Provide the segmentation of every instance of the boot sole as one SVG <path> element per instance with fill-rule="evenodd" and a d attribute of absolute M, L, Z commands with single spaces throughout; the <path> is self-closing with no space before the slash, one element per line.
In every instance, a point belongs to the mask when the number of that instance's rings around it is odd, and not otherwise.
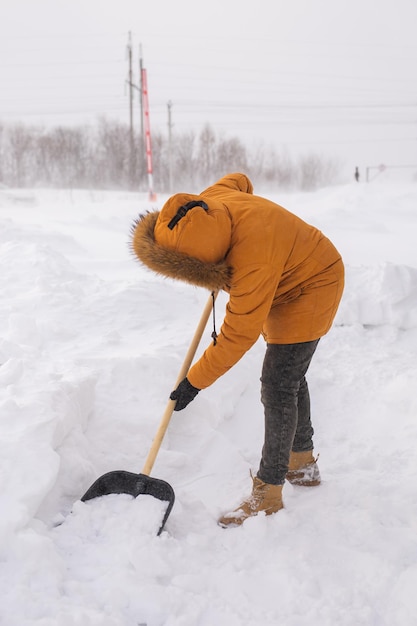
<path fill-rule="evenodd" d="M 305 481 L 299 480 L 301 481 L 291 480 L 287 479 L 288 482 L 294 486 L 298 486 L 309 487 L 319 486 L 321 484 L 321 480 L 309 481 Z"/>

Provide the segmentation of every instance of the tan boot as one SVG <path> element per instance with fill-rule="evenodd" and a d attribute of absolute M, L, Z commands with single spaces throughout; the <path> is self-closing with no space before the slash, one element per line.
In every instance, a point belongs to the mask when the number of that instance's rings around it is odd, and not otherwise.
<path fill-rule="evenodd" d="M 274 513 L 283 508 L 282 493 L 283 485 L 273 485 L 264 482 L 257 477 L 253 477 L 253 484 L 252 493 L 238 508 L 231 512 L 226 514 L 220 518 L 218 522 L 222 527 L 235 526 L 241 525 L 248 517 L 255 516 L 262 511 L 267 515 Z"/>
<path fill-rule="evenodd" d="M 290 455 L 289 466 L 286 478 L 291 484 L 299 486 L 316 486 L 321 483 L 321 479 L 319 469 L 316 461 L 318 457 L 314 458 L 312 451 L 300 452 L 294 452 L 292 451 Z"/>

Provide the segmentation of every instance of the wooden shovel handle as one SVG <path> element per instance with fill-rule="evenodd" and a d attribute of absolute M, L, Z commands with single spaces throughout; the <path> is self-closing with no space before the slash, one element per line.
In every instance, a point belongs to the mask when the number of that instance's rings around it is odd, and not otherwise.
<path fill-rule="evenodd" d="M 214 302 L 219 292 L 215 290 L 210 296 L 206 304 L 181 368 L 174 388 L 175 389 L 178 385 L 187 375 L 211 313 Z M 156 433 L 150 450 L 141 473 L 146 475 L 150 475 L 157 455 L 161 445 L 177 401 L 169 400 L 160 422 L 158 429 Z"/>

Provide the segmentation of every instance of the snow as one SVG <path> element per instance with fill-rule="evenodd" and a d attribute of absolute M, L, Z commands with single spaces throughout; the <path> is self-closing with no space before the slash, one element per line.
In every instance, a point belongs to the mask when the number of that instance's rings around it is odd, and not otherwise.
<path fill-rule="evenodd" d="M 256 472 L 263 438 L 263 415 L 258 391 L 264 344 L 261 339 L 234 368 L 172 419 L 151 474 L 173 486 L 177 498 L 162 535 L 156 536 L 166 505 L 150 496 L 113 495 L 83 503 L 79 499 L 99 475 L 115 469 L 140 472 L 208 295 L 205 291 L 155 276 L 135 262 L 128 247 L 129 227 L 138 213 L 163 204 L 165 196 L 150 204 L 143 193 L 32 190 L 33 203 L 15 202 L 11 191 L 0 197 L 0 526 L 0 625 L 15 626 L 282 626 L 384 626 L 417 624 L 417 454 L 417 401 L 415 391 L 417 368 L 417 184 L 377 183 L 345 185 L 309 193 L 286 193 L 269 196 L 323 230 L 340 249 L 347 267 L 346 291 L 333 328 L 321 342 L 309 372 L 316 446 L 323 483 L 319 488 L 284 487 L 285 509 L 274 516 L 248 519 L 242 527 L 224 530 L 215 521 L 250 492 L 250 470 Z M 219 295 L 216 320 L 221 318 L 227 297 Z M 210 340 L 210 322 L 198 353 Z"/>

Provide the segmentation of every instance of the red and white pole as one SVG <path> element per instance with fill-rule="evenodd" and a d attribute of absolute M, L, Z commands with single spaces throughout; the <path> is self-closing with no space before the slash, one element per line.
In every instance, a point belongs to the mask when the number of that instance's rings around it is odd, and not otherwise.
<path fill-rule="evenodd" d="M 156 195 L 153 190 L 153 173 L 152 160 L 151 137 L 150 127 L 149 106 L 147 79 L 146 69 L 142 68 L 141 71 L 142 95 L 142 99 L 144 119 L 145 143 L 147 167 L 149 194 L 149 200 L 154 201 L 156 200 Z"/>

